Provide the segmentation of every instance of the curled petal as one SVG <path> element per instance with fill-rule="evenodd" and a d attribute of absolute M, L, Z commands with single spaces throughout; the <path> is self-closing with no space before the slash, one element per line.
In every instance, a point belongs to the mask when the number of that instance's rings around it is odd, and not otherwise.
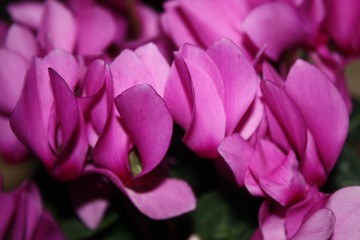
<path fill-rule="evenodd" d="M 125 91 L 115 98 L 115 104 L 126 127 L 131 139 L 134 143 L 139 154 L 142 167 L 142 171 L 138 176 L 148 173 L 158 165 L 165 155 L 169 146 L 172 134 L 173 123 L 171 115 L 163 100 L 150 85 L 142 84 L 141 85 L 137 85 Z"/>

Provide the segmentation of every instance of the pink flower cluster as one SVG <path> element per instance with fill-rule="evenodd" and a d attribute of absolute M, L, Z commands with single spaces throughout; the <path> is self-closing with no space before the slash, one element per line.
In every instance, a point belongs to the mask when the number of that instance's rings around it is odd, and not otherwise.
<path fill-rule="evenodd" d="M 65 3 L 54 0 L 42 2 L 24 2 L 10 4 L 7 10 L 11 17 L 11 25 L 3 21 L 0 42 L 0 132 L 0 154 L 7 162 L 16 163 L 26 160 L 30 154 L 35 154 L 54 178 L 61 181 L 75 181 L 74 188 L 88 189 L 88 193 L 73 192 L 75 205 L 79 216 L 89 228 L 97 228 L 108 204 L 106 194 L 95 195 L 86 186 L 100 184 L 107 178 L 143 213 L 153 219 L 166 219 L 194 210 L 197 198 L 185 180 L 169 178 L 166 163 L 167 154 L 172 138 L 174 121 L 184 130 L 183 142 L 200 157 L 212 159 L 222 174 L 229 173 L 223 169 L 228 168 L 239 186 L 245 187 L 252 195 L 265 198 L 259 213 L 259 227 L 252 239 L 352 239 L 360 233 L 360 187 L 348 187 L 331 194 L 322 193 L 319 189 L 326 181 L 342 150 L 348 131 L 351 100 L 345 83 L 344 70 L 346 64 L 360 53 L 359 19 L 360 3 L 353 1 L 346 7 L 335 1 L 287 0 L 245 0 L 177 0 L 164 2 L 164 12 L 160 14 L 140 2 L 129 4 L 112 1 L 70 0 Z M 18 221 L 26 221 L 19 232 L 27 239 L 38 235 L 42 239 L 62 236 L 48 213 L 42 209 L 39 194 L 34 184 L 27 182 L 13 193 L 0 193 L 1 210 L 7 208 L 6 216 L 0 217 L 0 237 L 5 236 L 8 225 L 18 226 Z M 18 200 L 20 205 L 34 206 L 34 211 L 28 209 L 20 213 L 12 207 Z M 85 204 L 76 204 L 85 198 Z M 36 227 L 41 220 L 42 229 Z M 129 18 L 130 11 L 136 19 Z"/>

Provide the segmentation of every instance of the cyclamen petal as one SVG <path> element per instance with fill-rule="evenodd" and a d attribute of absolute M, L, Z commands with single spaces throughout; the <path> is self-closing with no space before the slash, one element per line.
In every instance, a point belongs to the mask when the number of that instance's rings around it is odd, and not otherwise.
<path fill-rule="evenodd" d="M 24 2 L 20 3 L 9 5 L 8 9 L 7 9 L 11 16 L 14 21 L 33 28 L 37 28 L 39 27 L 41 23 L 41 19 L 43 15 L 44 8 L 44 4 L 35 2 Z"/>
<path fill-rule="evenodd" d="M 91 173 L 100 174 L 106 177 L 110 180 L 121 190 L 126 194 L 137 208 L 144 214 L 150 218 L 160 220 L 178 216 L 193 210 L 196 205 L 196 199 L 189 185 L 185 182 L 181 180 L 168 178 L 163 179 L 159 184 L 143 189 L 138 190 L 125 187 L 118 177 L 114 175 L 111 171 L 103 169 L 89 167 L 85 172 Z"/>
<path fill-rule="evenodd" d="M 131 139 L 134 143 L 139 154 L 142 170 L 137 176 L 141 176 L 151 171 L 158 165 L 165 155 L 169 146 L 172 134 L 173 123 L 171 115 L 163 100 L 150 85 L 144 84 L 137 85 L 125 91 L 115 98 L 115 103 L 118 110 Z"/>
<path fill-rule="evenodd" d="M 299 110 L 295 104 L 287 95 L 283 89 L 277 86 L 273 83 L 269 81 L 262 81 L 261 87 L 265 101 L 267 105 L 277 120 L 284 129 L 285 135 L 288 141 L 291 145 L 291 149 L 287 145 L 286 141 L 284 144 L 283 136 L 278 136 L 276 131 L 280 131 L 276 128 L 272 128 L 271 122 L 268 124 L 270 125 L 269 130 L 273 140 L 278 143 L 283 147 L 287 147 L 286 152 L 293 148 L 294 148 L 301 157 L 304 154 L 306 146 L 307 136 L 307 128 L 304 120 Z"/>
<path fill-rule="evenodd" d="M 256 93 L 258 81 L 259 81 L 255 70 L 252 65 L 238 47 L 234 43 L 227 39 L 223 39 L 210 46 L 206 51 L 218 68 L 223 80 L 223 84 L 225 93 L 224 102 L 226 118 L 226 134 L 232 133 L 238 124 L 241 118 L 252 103 Z"/>
<path fill-rule="evenodd" d="M 38 52 L 38 49 L 37 44 L 35 40 L 35 37 L 32 32 L 28 29 L 20 25 L 14 24 L 9 28 L 9 29 L 7 33 L 5 45 L 6 48 L 11 50 L 19 54 L 23 57 L 28 61 L 34 56 L 36 56 Z"/>
<path fill-rule="evenodd" d="M 45 50 L 49 51 L 55 48 L 59 48 L 69 52 L 73 51 L 75 45 L 76 33 L 76 22 L 72 14 L 69 9 L 61 3 L 55 0 L 47 0 L 45 3 L 44 10 L 38 34 L 40 44 Z"/>
<path fill-rule="evenodd" d="M 266 44 L 267 48 L 265 52 L 272 60 L 278 60 L 283 51 L 302 43 L 307 40 L 306 37 L 306 33 L 300 18 L 294 8 L 288 4 L 280 2 L 269 2 L 261 5 L 250 12 L 244 20 L 242 24 L 245 33 L 246 33 L 259 49 Z M 273 26 L 270 29 L 269 26 Z"/>
<path fill-rule="evenodd" d="M 340 153 L 346 138 L 349 124 L 348 112 L 344 101 L 338 90 L 323 72 L 311 65 L 299 59 L 293 66 L 290 71 L 285 86 L 285 91 L 291 98 L 299 108 L 304 118 L 308 128 L 313 136 L 323 162 L 326 173 L 328 174 L 335 164 Z"/>
<path fill-rule="evenodd" d="M 77 13 L 76 18 L 78 26 L 77 29 L 77 48 L 80 54 L 85 55 L 95 55 L 100 53 L 105 50 L 116 37 L 117 26 L 114 18 L 109 11 L 99 6 L 92 6 L 81 10 Z"/>

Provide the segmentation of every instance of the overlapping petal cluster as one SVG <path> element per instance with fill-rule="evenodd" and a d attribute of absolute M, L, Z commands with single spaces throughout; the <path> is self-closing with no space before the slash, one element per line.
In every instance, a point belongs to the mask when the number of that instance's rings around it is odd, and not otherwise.
<path fill-rule="evenodd" d="M 244 187 L 254 196 L 265 198 L 259 213 L 259 227 L 252 239 L 350 239 L 358 233 L 359 187 L 348 187 L 331 194 L 322 193 L 320 189 L 338 160 L 348 132 L 351 99 L 345 84 L 344 67 L 359 51 L 357 31 L 360 21 L 354 14 L 344 17 L 350 10 L 353 14 L 357 8 L 338 8 L 336 1 L 284 0 L 279 1 L 191 0 L 166 1 L 161 16 L 142 3 L 119 3 L 115 1 L 70 0 L 64 3 L 53 0 L 47 0 L 43 3 L 31 2 L 9 4 L 8 11 L 14 23 L 0 25 L 0 87 L 4 93 L 0 95 L 0 153 L 6 161 L 15 163 L 22 161 L 31 154 L 35 154 L 54 178 L 61 181 L 74 181 L 72 198 L 79 216 L 88 227 L 93 229 L 98 226 L 108 205 L 109 181 L 127 196 L 140 211 L 152 219 L 167 219 L 194 210 L 196 203 L 195 194 L 184 180 L 168 177 L 167 156 L 173 133 L 174 122 L 184 130 L 183 143 L 198 156 L 213 160 L 222 174 L 231 173 L 239 186 Z M 62 237 L 51 217 L 39 204 L 39 195 L 34 183 L 27 182 L 13 193 L 0 193 L 0 200 L 8 207 L 0 222 L 0 239 L 10 225 L 19 230 L 14 232 L 23 236 Z M 139 27 L 131 29 L 129 16 L 134 10 L 138 19 L 131 23 Z M 307 58 L 298 60 L 300 50 Z M 40 223 L 47 226 L 41 229 L 36 227 Z M 14 202 L 19 202 L 20 208 L 15 209 Z M 96 194 L 87 186 L 95 186 Z M 80 193 L 76 189 L 88 190 Z M 173 56 L 166 55 L 173 50 Z"/>

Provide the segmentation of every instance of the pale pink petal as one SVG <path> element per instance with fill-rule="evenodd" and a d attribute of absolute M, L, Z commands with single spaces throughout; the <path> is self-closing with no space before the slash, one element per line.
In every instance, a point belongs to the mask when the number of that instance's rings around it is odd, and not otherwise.
<path fill-rule="evenodd" d="M 298 231 L 290 240 L 326 240 L 330 239 L 334 229 L 335 223 L 337 220 L 333 212 L 329 209 L 325 208 L 319 210 L 309 217 L 302 225 Z"/>
<path fill-rule="evenodd" d="M 47 52 L 55 48 L 59 48 L 69 52 L 72 52 L 74 48 L 76 36 L 76 22 L 72 14 L 69 9 L 61 3 L 57 1 L 53 0 L 46 0 L 44 8 L 44 12 L 38 34 L 40 44 Z"/>
<path fill-rule="evenodd" d="M 291 69 L 286 83 L 285 90 L 299 108 L 304 118 L 308 128 L 313 136 L 323 162 L 326 173 L 329 173 L 335 164 L 338 157 L 341 151 L 347 135 L 349 123 L 348 112 L 342 96 L 332 82 L 327 77 L 324 73 L 315 67 L 299 59 Z"/>
<path fill-rule="evenodd" d="M 125 91 L 115 98 L 115 103 L 118 110 L 131 139 L 134 143 L 139 154 L 142 170 L 137 176 L 141 176 L 151 171 L 161 162 L 167 151 L 171 140 L 173 124 L 172 117 L 163 100 L 150 85 L 144 84 L 137 85 Z"/>
<path fill-rule="evenodd" d="M 32 32 L 28 29 L 20 25 L 14 24 L 9 28 L 6 38 L 5 47 L 19 54 L 25 58 L 28 62 L 33 56 L 37 56 L 38 50 L 37 44 L 35 40 L 35 37 Z"/>
<path fill-rule="evenodd" d="M 208 48 L 206 52 L 210 56 L 217 66 L 219 70 L 223 80 L 225 95 L 224 103 L 226 118 L 226 134 L 229 134 L 234 131 L 240 120 L 253 101 L 256 94 L 256 90 L 258 82 L 258 78 L 254 68 L 239 48 L 234 43 L 226 39 L 224 39 L 217 42 Z"/>
<path fill-rule="evenodd" d="M 242 26 L 245 32 L 259 49 L 266 44 L 267 46 L 265 54 L 274 60 L 278 59 L 284 51 L 306 41 L 306 34 L 301 21 L 294 7 L 284 3 L 278 2 L 273 2 L 269 3 L 263 4 L 251 11 L 244 20 Z"/>
<path fill-rule="evenodd" d="M 64 79 L 71 89 L 73 92 L 79 80 L 80 74 L 80 68 L 74 56 L 71 54 L 63 50 L 59 49 L 55 49 L 49 53 L 44 57 L 44 61 L 53 69 Z"/>
<path fill-rule="evenodd" d="M 20 3 L 9 5 L 7 9 L 11 16 L 14 21 L 36 29 L 40 26 L 42 17 L 43 15 L 44 8 L 44 4 L 43 3 L 31 2 L 22 2 L 24 3 Z"/>
<path fill-rule="evenodd" d="M 234 133 L 233 135 L 226 137 L 221 143 L 218 148 L 220 154 L 228 165 L 232 171 L 237 181 L 238 185 L 243 186 L 244 184 L 244 180 L 246 172 L 248 169 L 249 163 L 255 150 L 252 146 L 239 135 Z"/>
<path fill-rule="evenodd" d="M 146 66 L 147 68 L 150 72 L 154 80 L 153 88 L 155 89 L 158 94 L 162 97 L 164 96 L 164 90 L 167 78 L 169 73 L 170 67 L 168 63 L 155 44 L 151 43 L 149 43 L 136 49 L 135 52 L 141 59 Z M 154 63 L 156 63 L 156 67 L 154 67 Z"/>
<path fill-rule="evenodd" d="M 17 54 L 11 51 L 4 49 L 0 49 L 0 87 L 1 91 L 0 98 L 0 113 L 6 115 L 10 115 L 15 106 L 18 99 L 19 99 L 24 82 L 24 80 L 27 68 L 27 63 L 24 58 Z"/>
<path fill-rule="evenodd" d="M 111 43 L 115 39 L 117 28 L 115 20 L 109 11 L 99 6 L 91 6 L 93 7 L 86 8 L 79 12 L 76 16 L 78 26 L 77 37 L 77 49 L 79 54 L 86 55 L 93 55 L 98 54 L 104 51 Z"/>
<path fill-rule="evenodd" d="M 307 140 L 307 127 L 305 123 L 304 119 L 301 113 L 293 101 L 289 98 L 284 90 L 272 82 L 264 80 L 261 84 L 261 88 L 267 106 L 268 106 L 275 118 L 283 128 L 286 134 L 287 140 L 290 144 L 284 143 L 283 136 L 277 127 L 273 129 L 277 131 L 271 131 L 273 130 L 271 122 L 269 122 L 270 128 L 269 126 L 270 133 L 274 141 L 279 144 L 283 147 L 287 147 L 290 145 L 292 150 L 294 148 L 301 157 L 304 154 L 306 146 Z M 280 135 L 278 139 L 278 132 L 280 132 Z M 288 147 L 286 150 L 287 151 L 291 150 Z"/>
<path fill-rule="evenodd" d="M 336 218 L 335 228 L 332 237 L 334 239 L 340 239 L 345 240 L 356 239 L 360 234 L 360 187 L 355 186 L 353 187 L 347 187 L 339 190 L 332 194 L 327 202 L 326 207 L 330 209 L 334 214 Z"/>
<path fill-rule="evenodd" d="M 137 84 L 146 83 L 152 85 L 154 85 L 155 80 L 152 75 L 150 71 L 140 57 L 134 52 L 126 49 L 120 53 L 120 55 L 116 57 L 110 66 L 113 78 L 114 84 L 114 95 L 116 96 L 125 90 Z"/>
<path fill-rule="evenodd" d="M 219 7 L 219 3 L 216 1 L 206 1 L 200 0 L 194 1 L 180 0 L 181 9 L 183 14 L 187 17 L 186 21 L 190 22 L 191 26 L 199 39 L 203 42 L 205 46 L 209 46 L 216 41 L 224 37 L 228 38 L 235 42 L 240 42 L 240 37 L 241 35 L 234 25 L 238 23 L 232 23 L 228 16 L 227 11 Z M 216 19 L 216 21 L 209 21 L 209 19 Z M 223 1 L 219 1 L 220 3 Z"/>

